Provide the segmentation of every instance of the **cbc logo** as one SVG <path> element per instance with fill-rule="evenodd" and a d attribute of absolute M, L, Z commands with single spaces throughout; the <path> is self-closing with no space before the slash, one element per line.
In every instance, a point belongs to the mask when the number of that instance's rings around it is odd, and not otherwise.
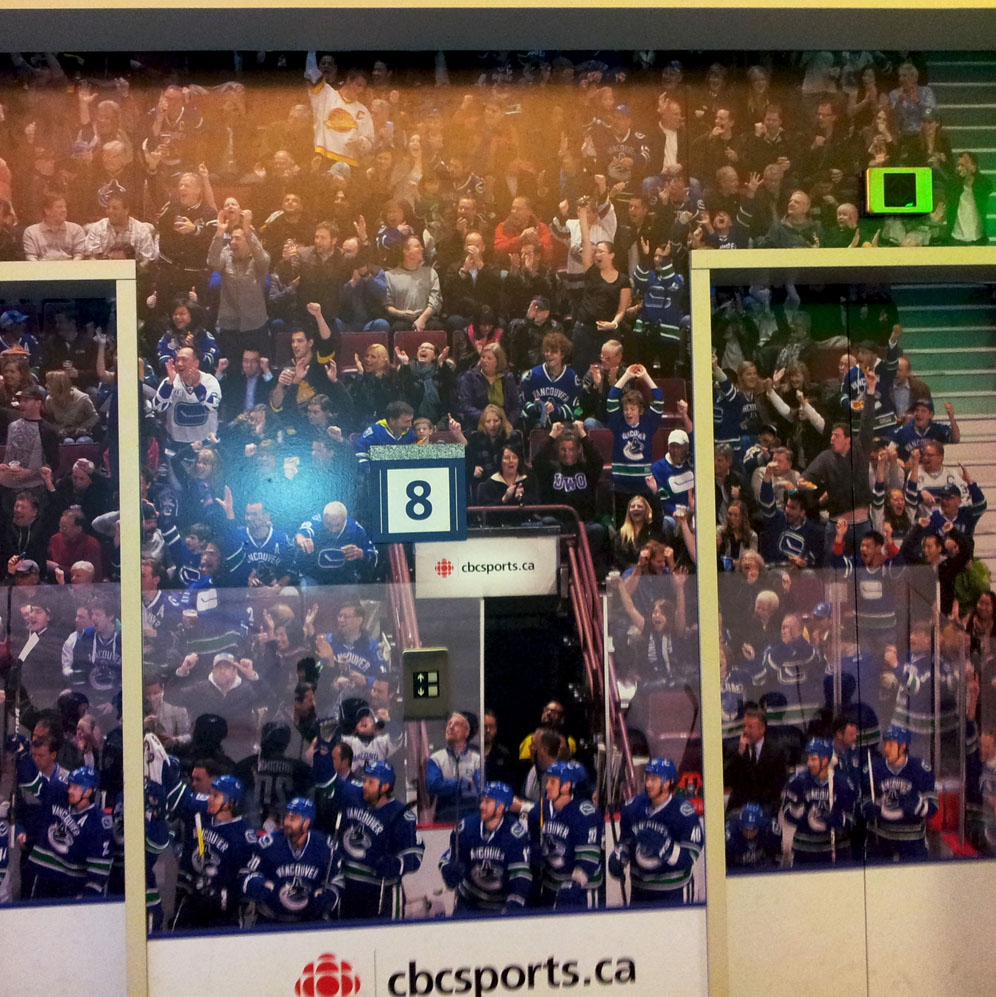
<path fill-rule="evenodd" d="M 361 981 L 353 971 L 351 964 L 344 960 L 338 963 L 334 954 L 324 953 L 305 967 L 295 986 L 295 994 L 299 997 L 347 997 L 360 993 Z"/>
<path fill-rule="evenodd" d="M 435 564 L 434 569 L 437 574 L 442 578 L 448 578 L 452 573 L 454 569 L 452 562 L 445 558 L 443 558 Z"/>

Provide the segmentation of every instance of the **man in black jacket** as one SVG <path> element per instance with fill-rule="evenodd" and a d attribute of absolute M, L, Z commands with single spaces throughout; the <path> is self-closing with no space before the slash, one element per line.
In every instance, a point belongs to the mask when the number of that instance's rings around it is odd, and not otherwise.
<path fill-rule="evenodd" d="M 777 810 L 787 775 L 786 761 L 780 746 L 767 736 L 767 721 L 764 711 L 755 703 L 747 703 L 744 708 L 743 730 L 734 750 L 728 751 L 724 763 L 724 782 L 730 790 L 727 812 L 732 813 L 740 810 L 746 804 L 752 802 L 760 804 L 770 816 Z"/>

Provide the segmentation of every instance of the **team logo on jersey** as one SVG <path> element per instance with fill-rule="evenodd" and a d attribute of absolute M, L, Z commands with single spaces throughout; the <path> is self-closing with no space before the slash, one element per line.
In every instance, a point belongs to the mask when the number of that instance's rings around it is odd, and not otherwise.
<path fill-rule="evenodd" d="M 364 859 L 373 841 L 362 824 L 357 823 L 353 825 L 343 837 L 343 847 L 347 854 L 356 859 Z"/>
<path fill-rule="evenodd" d="M 330 130 L 343 133 L 355 130 L 357 126 L 356 121 L 351 113 L 343 108 L 339 107 L 332 110 L 325 120 L 325 126 Z"/>
<path fill-rule="evenodd" d="M 438 576 L 445 579 L 451 575 L 454 569 L 452 562 L 445 558 L 443 558 L 434 565 L 434 569 Z"/>
<path fill-rule="evenodd" d="M 330 953 L 323 953 L 313 962 L 307 964 L 296 983 L 294 993 L 300 997 L 345 997 L 360 993 L 362 983 L 350 963 L 345 960 L 337 960 L 336 956 Z"/>
<path fill-rule="evenodd" d="M 543 858 L 546 863 L 551 869 L 558 870 L 564 868 L 566 861 L 567 846 L 565 842 L 553 835 L 545 834 L 543 838 L 542 849 Z"/>
<path fill-rule="evenodd" d="M 670 840 L 662 833 L 654 829 L 646 828 L 639 833 L 634 854 L 634 863 L 643 869 L 651 870 L 659 868 L 664 855 L 670 847 Z"/>
<path fill-rule="evenodd" d="M 298 876 L 282 885 L 279 891 L 279 898 L 283 907 L 290 911 L 301 911 L 307 907 L 311 898 L 311 891 L 305 882 Z"/>
<path fill-rule="evenodd" d="M 502 880 L 502 870 L 498 868 L 489 860 L 485 860 L 475 865 L 471 873 L 471 878 L 475 885 L 486 892 L 493 892 L 501 888 Z"/>
<path fill-rule="evenodd" d="M 631 461 L 638 462 L 644 460 L 644 451 L 642 441 L 635 439 L 627 442 L 623 450 L 624 456 Z"/>
<path fill-rule="evenodd" d="M 61 855 L 66 855 L 73 843 L 74 837 L 70 829 L 64 821 L 60 820 L 55 822 L 49 827 L 47 836 L 50 845 L 55 853 Z"/>

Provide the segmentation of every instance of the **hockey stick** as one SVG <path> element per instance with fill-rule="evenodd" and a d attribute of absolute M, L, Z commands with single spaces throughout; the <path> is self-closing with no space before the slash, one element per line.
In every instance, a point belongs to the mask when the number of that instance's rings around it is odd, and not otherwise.
<path fill-rule="evenodd" d="M 619 765 L 614 779 L 610 772 L 610 767 L 607 763 L 606 772 L 606 781 L 611 833 L 613 841 L 613 851 L 619 847 L 619 832 L 616 824 L 615 813 L 617 801 L 616 797 L 622 783 L 623 769 L 622 763 Z M 623 907 L 628 906 L 625 868 L 620 881 L 621 898 Z M 611 785 L 612 792 L 607 791 Z"/>
<path fill-rule="evenodd" d="M 397 811 L 385 827 L 384 834 L 386 836 L 388 831 L 392 829 L 399 819 L 408 811 L 417 805 L 418 802 L 417 797 L 405 804 L 401 810 Z M 386 877 L 381 877 L 377 916 L 382 916 L 384 895 L 386 882 Z M 399 885 L 405 872 L 402 870 L 399 880 Z"/>
<path fill-rule="evenodd" d="M 831 854 L 832 864 L 836 864 L 836 833 L 833 823 L 834 793 L 834 782 L 835 756 L 831 756 L 828 774 L 829 806 L 829 816 L 831 824 L 830 829 Z"/>

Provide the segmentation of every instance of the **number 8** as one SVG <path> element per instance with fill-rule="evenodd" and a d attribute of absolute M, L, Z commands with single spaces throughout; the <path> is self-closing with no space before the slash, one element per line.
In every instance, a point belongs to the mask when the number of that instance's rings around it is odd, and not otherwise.
<path fill-rule="evenodd" d="M 432 506 L 428 499 L 431 493 L 431 488 L 429 482 L 422 480 L 413 480 L 406 486 L 406 494 L 410 500 L 405 506 L 405 513 L 412 520 L 421 521 L 427 519 L 432 513 Z"/>

